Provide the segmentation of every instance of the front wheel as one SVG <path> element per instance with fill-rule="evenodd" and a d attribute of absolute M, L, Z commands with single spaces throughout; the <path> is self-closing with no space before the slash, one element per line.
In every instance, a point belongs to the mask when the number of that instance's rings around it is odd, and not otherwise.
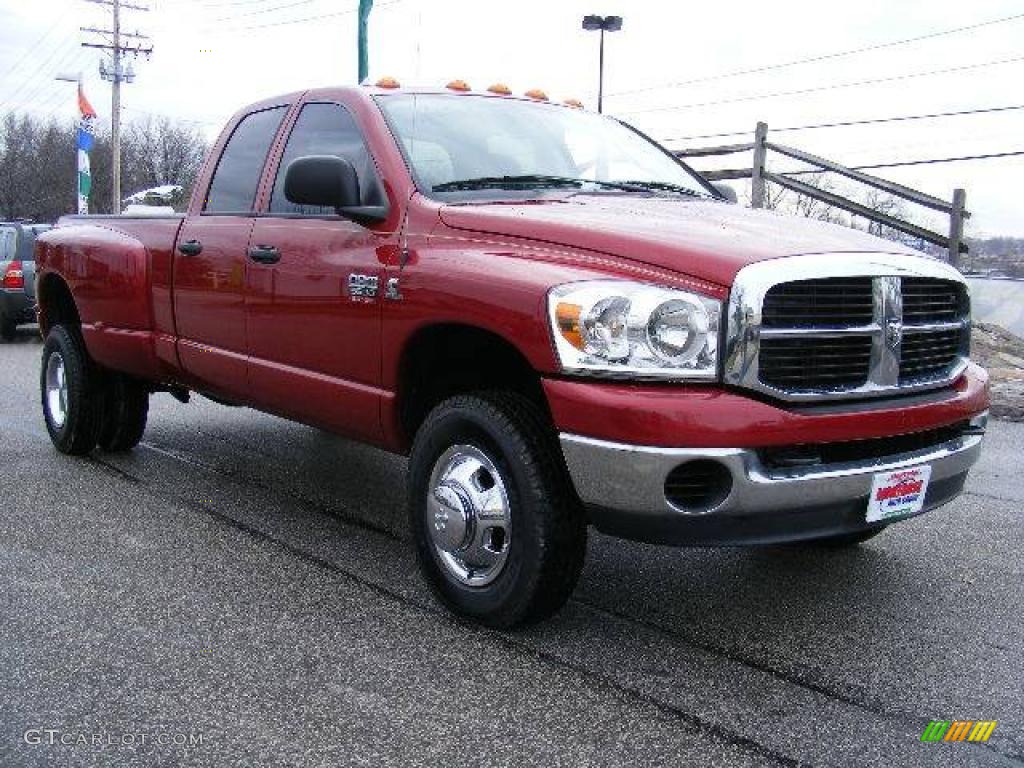
<path fill-rule="evenodd" d="M 505 627 L 538 621 L 556 612 L 570 596 L 582 568 L 586 547 L 586 525 L 582 508 L 571 487 L 554 432 L 536 405 L 524 397 L 507 392 L 453 397 L 434 408 L 417 434 L 410 457 L 409 481 L 411 526 L 421 571 L 442 602 L 453 611 L 490 626 Z"/>

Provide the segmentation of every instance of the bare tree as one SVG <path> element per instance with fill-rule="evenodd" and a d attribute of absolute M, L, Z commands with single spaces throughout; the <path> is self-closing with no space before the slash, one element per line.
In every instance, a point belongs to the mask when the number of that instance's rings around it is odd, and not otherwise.
<path fill-rule="evenodd" d="M 776 184 L 769 182 L 765 182 L 765 196 L 763 208 L 769 210 L 782 210 L 784 207 L 784 203 L 789 194 L 788 190 Z M 742 197 L 744 203 L 746 207 L 752 207 L 752 193 L 749 184 L 743 192 Z"/>
<path fill-rule="evenodd" d="M 795 214 L 808 218 L 832 223 L 845 224 L 846 218 L 839 209 L 819 199 L 803 193 L 796 193 L 790 205 Z M 837 189 L 834 180 L 822 172 L 803 176 L 800 180 L 805 184 L 825 193 L 836 193 Z"/>
<path fill-rule="evenodd" d="M 75 124 L 40 120 L 31 116 L 8 113 L 0 121 L 0 219 L 26 218 L 41 221 L 51 221 L 76 210 L 77 161 Z M 186 204 L 206 151 L 206 142 L 197 131 L 166 119 L 128 126 L 124 137 L 122 163 L 125 188 L 138 190 L 161 185 L 179 185 L 184 189 L 177 202 L 180 206 Z M 108 131 L 99 130 L 90 156 L 92 175 L 90 210 L 95 213 L 111 212 L 111 150 Z"/>
<path fill-rule="evenodd" d="M 0 215 L 5 219 L 12 219 L 25 216 L 23 206 L 37 194 L 37 190 L 33 188 L 31 170 L 31 161 L 36 152 L 37 134 L 37 124 L 27 116 L 20 117 L 14 114 L 8 114 L 4 117 L 1 128 L 3 144 L 0 154 Z"/>
<path fill-rule="evenodd" d="M 776 210 L 807 218 L 847 225 L 847 219 L 840 210 L 818 199 L 802 193 L 795 192 L 775 183 L 768 182 L 765 187 L 764 209 Z M 802 176 L 800 180 L 804 183 L 826 192 L 836 192 L 835 183 L 823 172 Z"/>
<path fill-rule="evenodd" d="M 865 194 L 861 202 L 865 207 L 877 213 L 906 221 L 909 219 L 905 203 L 900 199 L 875 189 L 869 189 Z M 918 241 L 896 230 L 874 221 L 867 220 L 866 224 L 868 232 L 877 236 L 896 241 L 915 245 Z"/>
<path fill-rule="evenodd" d="M 207 149 L 205 140 L 199 131 L 173 122 L 166 118 L 148 119 L 144 121 L 133 123 L 125 136 L 124 151 L 124 165 L 128 171 L 124 188 L 136 192 L 152 187 L 171 185 L 180 186 L 183 191 L 176 202 L 180 204 L 187 201 L 202 165 Z"/>

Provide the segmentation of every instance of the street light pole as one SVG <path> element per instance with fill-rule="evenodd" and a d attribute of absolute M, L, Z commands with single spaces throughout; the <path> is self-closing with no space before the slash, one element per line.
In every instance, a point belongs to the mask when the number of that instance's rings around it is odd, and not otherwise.
<path fill-rule="evenodd" d="M 583 18 L 582 28 L 587 31 L 600 31 L 599 56 L 599 77 L 598 112 L 603 113 L 604 52 L 605 32 L 619 31 L 622 26 L 622 16 L 610 16 L 588 15 Z"/>
<path fill-rule="evenodd" d="M 79 88 L 81 88 L 82 76 L 80 72 L 76 74 L 66 73 L 61 73 L 56 76 L 55 80 L 59 81 L 76 83 Z M 79 196 L 79 184 L 77 164 L 77 148 L 76 151 L 76 172 L 74 178 L 74 187 L 76 206 Z M 77 123 L 76 125 L 76 133 L 77 131 Z"/>

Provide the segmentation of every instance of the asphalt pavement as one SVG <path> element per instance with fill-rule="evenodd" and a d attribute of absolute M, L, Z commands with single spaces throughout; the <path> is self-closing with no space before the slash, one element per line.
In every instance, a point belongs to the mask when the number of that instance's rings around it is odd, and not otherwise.
<path fill-rule="evenodd" d="M 54 452 L 44 429 L 38 398 L 39 340 L 27 327 L 15 342 L 0 348 L 0 766 L 603 766 L 607 765 L 1022 766 L 1024 758 L 1024 424 L 994 423 L 965 495 L 948 507 L 894 527 L 857 550 L 833 551 L 807 547 L 687 550 L 634 544 L 592 533 L 586 569 L 568 606 L 554 620 L 526 630 L 501 634 L 456 621 L 435 603 L 420 579 L 406 535 L 403 460 L 305 426 L 196 397 L 187 405 L 157 394 L 143 444 L 129 455 L 70 458 Z M 922 743 L 919 736 L 930 720 L 998 720 L 989 743 Z"/>

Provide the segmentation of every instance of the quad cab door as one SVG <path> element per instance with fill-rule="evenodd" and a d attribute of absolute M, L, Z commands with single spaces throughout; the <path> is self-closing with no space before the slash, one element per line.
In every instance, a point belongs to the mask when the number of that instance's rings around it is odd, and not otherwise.
<path fill-rule="evenodd" d="M 335 155 L 349 160 L 357 171 L 362 205 L 384 205 L 387 198 L 362 134 L 348 109 L 339 103 L 313 102 L 303 105 L 288 138 L 264 212 L 256 219 L 250 240 L 246 310 L 251 398 L 255 406 L 371 442 L 380 438 L 382 297 L 384 290 L 384 263 L 381 254 L 398 240 L 395 233 L 378 231 L 338 216 L 334 210 L 293 204 L 284 197 L 284 181 L 288 165 L 296 158 L 311 155 Z"/>
<path fill-rule="evenodd" d="M 237 124 L 223 149 L 200 213 L 187 217 L 179 232 L 174 260 L 173 299 L 179 359 L 193 386 L 231 399 L 246 400 L 248 395 L 246 354 L 247 350 L 244 294 L 248 244 L 255 216 L 254 208 L 259 184 L 272 144 L 287 111 L 286 105 L 249 113 Z"/>

